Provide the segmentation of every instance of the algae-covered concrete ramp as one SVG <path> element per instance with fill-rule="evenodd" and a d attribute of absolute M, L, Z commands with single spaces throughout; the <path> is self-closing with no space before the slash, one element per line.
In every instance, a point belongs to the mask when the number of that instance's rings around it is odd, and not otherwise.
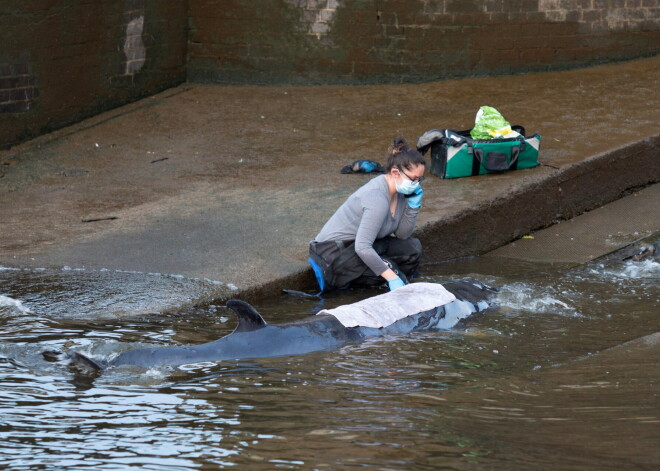
<path fill-rule="evenodd" d="M 339 174 L 340 167 L 364 157 L 383 162 L 391 138 L 402 134 L 413 142 L 426 130 L 439 127 L 469 128 L 480 105 L 495 106 L 508 120 L 542 136 L 541 167 L 496 175 L 450 180 L 431 177 L 424 184 L 425 195 L 417 233 L 425 243 L 426 261 L 438 261 L 490 251 L 535 230 L 617 199 L 625 190 L 660 180 L 660 137 L 658 125 L 660 56 L 646 59 L 564 72 L 456 80 L 415 85 L 299 87 L 229 87 L 186 84 L 0 153 L 0 222 L 0 265 L 26 267 L 61 266 L 114 269 L 177 274 L 193 278 L 207 278 L 235 285 L 242 294 L 309 287 L 312 280 L 306 261 L 309 242 L 344 199 L 372 176 Z M 217 296 L 236 294 L 219 288 Z"/>

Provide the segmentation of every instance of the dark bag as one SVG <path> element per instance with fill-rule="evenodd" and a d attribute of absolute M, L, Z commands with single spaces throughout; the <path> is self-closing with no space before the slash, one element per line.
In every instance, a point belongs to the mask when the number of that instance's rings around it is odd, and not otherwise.
<path fill-rule="evenodd" d="M 539 165 L 538 158 L 541 136 L 536 134 L 526 137 L 524 126 L 512 126 L 512 129 L 521 135 L 514 138 L 473 139 L 470 136 L 470 130 L 457 131 L 448 129 L 428 131 L 418 138 L 417 149 L 423 154 L 431 149 L 431 173 L 441 178 L 457 178 L 492 173 L 500 173 L 512 170 L 530 168 Z"/>

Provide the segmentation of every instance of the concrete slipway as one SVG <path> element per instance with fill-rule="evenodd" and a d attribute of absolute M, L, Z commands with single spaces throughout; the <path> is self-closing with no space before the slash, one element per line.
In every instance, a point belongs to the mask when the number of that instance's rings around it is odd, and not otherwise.
<path fill-rule="evenodd" d="M 660 180 L 659 78 L 660 56 L 572 71 L 489 78 L 476 78 L 410 85 L 301 87 L 232 87 L 186 84 L 42 137 L 0 153 L 0 265 L 14 267 L 68 267 L 166 273 L 220 281 L 211 297 L 254 296 L 277 292 L 280 288 L 312 288 L 312 278 L 306 262 L 308 243 L 343 200 L 372 176 L 339 174 L 340 167 L 360 158 L 382 161 L 392 137 L 404 134 L 413 144 L 424 131 L 434 128 L 470 128 L 480 105 L 495 106 L 508 120 L 542 136 L 541 167 L 504 174 L 450 180 L 428 177 L 417 234 L 425 245 L 427 262 L 434 262 L 490 252 L 533 231 L 571 218 L 647 187 L 615 215 L 581 220 L 582 243 L 592 237 L 588 251 L 578 247 L 575 253 L 595 257 L 659 230 L 658 187 L 650 185 Z M 562 261 L 575 237 L 524 238 L 498 255 Z M 533 243 L 537 248 L 524 255 L 520 244 Z"/>

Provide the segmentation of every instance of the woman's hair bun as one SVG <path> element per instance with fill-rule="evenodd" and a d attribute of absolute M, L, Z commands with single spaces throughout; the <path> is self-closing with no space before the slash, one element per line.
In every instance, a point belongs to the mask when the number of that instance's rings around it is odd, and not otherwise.
<path fill-rule="evenodd" d="M 405 138 L 401 136 L 398 136 L 394 138 L 390 147 L 390 153 L 391 155 L 395 155 L 401 152 L 407 147 L 408 147 L 408 144 Z"/>
<path fill-rule="evenodd" d="M 426 166 L 426 162 L 422 154 L 416 149 L 409 146 L 407 140 L 401 136 L 397 136 L 392 142 L 389 147 L 389 152 L 387 160 L 386 172 L 390 172 L 394 167 L 399 169 L 403 168 L 410 169 L 416 165 L 422 165 Z"/>

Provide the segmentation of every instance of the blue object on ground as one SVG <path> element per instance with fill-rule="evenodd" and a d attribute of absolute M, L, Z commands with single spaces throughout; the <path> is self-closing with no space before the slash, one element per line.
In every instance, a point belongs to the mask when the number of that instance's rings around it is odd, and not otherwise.
<path fill-rule="evenodd" d="M 378 163 L 374 161 L 366 160 L 356 160 L 350 165 L 344 166 L 341 170 L 341 174 L 360 173 L 384 173 L 385 169 Z"/>

